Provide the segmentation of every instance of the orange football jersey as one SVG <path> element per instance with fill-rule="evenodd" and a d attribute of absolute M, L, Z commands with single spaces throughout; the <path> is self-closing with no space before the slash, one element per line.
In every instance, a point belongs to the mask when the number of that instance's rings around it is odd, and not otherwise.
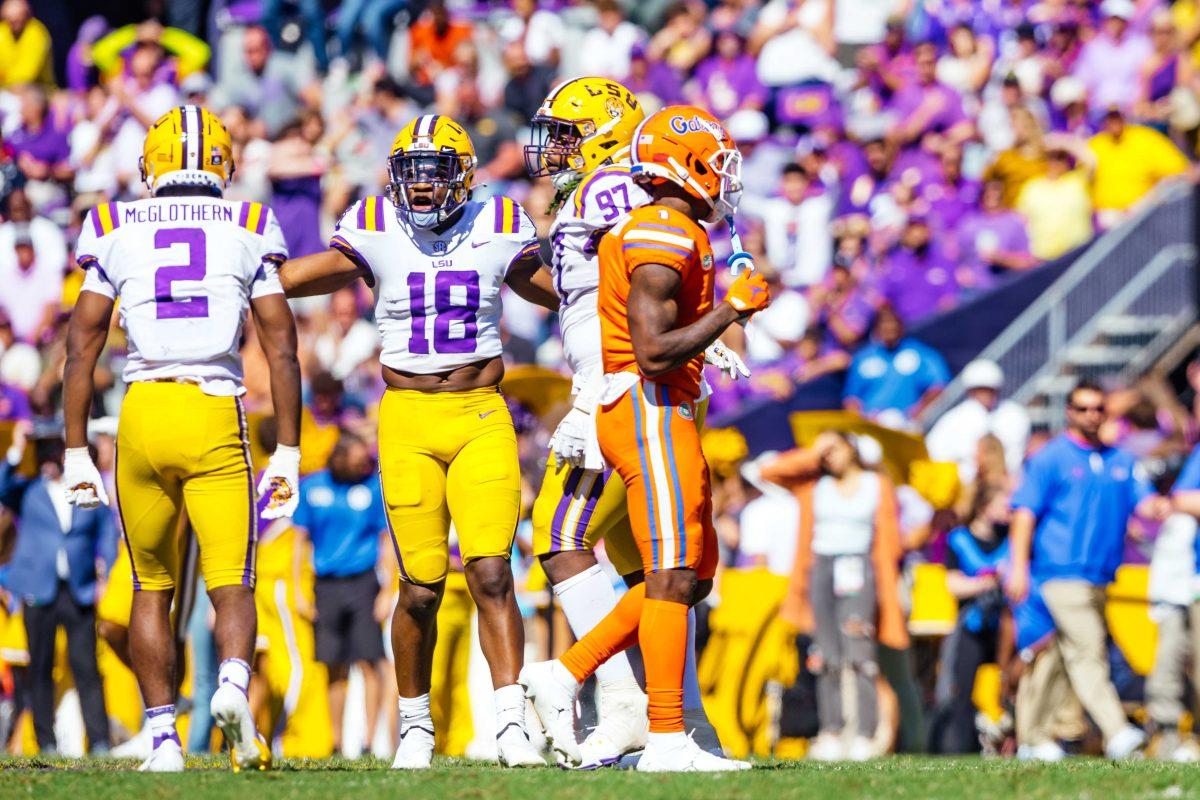
<path fill-rule="evenodd" d="M 676 328 L 692 324 L 713 308 L 714 294 L 713 254 L 706 231 L 683 213 L 661 206 L 649 205 L 634 209 L 600 241 L 598 312 L 600 320 L 604 370 L 607 374 L 624 371 L 639 372 L 629 330 L 627 304 L 633 271 L 640 265 L 659 264 L 678 271 L 683 280 L 676 294 L 677 310 Z M 655 378 L 655 382 L 680 390 L 692 398 L 699 398 L 703 357 L 701 353 L 685 364 Z"/>

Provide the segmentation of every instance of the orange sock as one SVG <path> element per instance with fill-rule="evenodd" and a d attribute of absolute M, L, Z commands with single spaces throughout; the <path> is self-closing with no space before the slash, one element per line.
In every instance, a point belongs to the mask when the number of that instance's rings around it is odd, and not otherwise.
<path fill-rule="evenodd" d="M 684 732 L 682 691 L 687 641 L 688 605 L 665 600 L 648 599 L 644 602 L 642 618 L 639 629 L 639 640 L 645 665 L 646 687 L 648 702 L 649 732 L 654 733 Z"/>
<path fill-rule="evenodd" d="M 559 659 L 579 682 L 583 682 L 602 664 L 616 653 L 624 651 L 638 642 L 638 630 L 645 598 L 645 584 L 641 583 L 627 591 L 611 612 L 588 633 L 564 653 Z"/>

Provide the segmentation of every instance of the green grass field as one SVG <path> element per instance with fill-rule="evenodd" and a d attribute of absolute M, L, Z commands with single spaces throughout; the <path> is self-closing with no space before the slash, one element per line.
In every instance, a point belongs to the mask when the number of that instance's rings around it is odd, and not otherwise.
<path fill-rule="evenodd" d="M 276 798 L 361 798 L 391 797 L 544 800 L 560 797 L 576 800 L 674 800 L 692 798 L 779 800 L 800 797 L 829 800 L 856 798 L 978 800 L 1064 798 L 1099 800 L 1130 800 L 1134 798 L 1200 798 L 1200 767 L 1149 762 L 1116 764 L 1094 759 L 1078 759 L 1065 764 L 1033 766 L 1007 761 L 902 757 L 865 765 L 817 765 L 800 762 L 761 762 L 753 772 L 730 775 L 659 776 L 612 770 L 589 773 L 566 773 L 555 769 L 512 771 L 449 760 L 424 773 L 404 773 L 388 771 L 386 763 L 376 760 L 286 761 L 269 773 L 231 775 L 224 759 L 190 759 L 184 775 L 153 775 L 131 772 L 134 763 L 31 759 L 0 760 L 0 798 L 70 798 L 74 800 L 153 800 L 159 798 L 272 800 Z"/>

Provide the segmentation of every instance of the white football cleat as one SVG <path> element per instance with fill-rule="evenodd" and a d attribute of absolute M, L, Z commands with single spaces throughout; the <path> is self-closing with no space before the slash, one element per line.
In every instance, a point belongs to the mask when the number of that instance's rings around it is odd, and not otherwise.
<path fill-rule="evenodd" d="M 266 740 L 258 733 L 251 713 L 246 695 L 236 686 L 230 683 L 225 683 L 218 686 L 212 697 L 210 708 L 213 719 L 221 731 L 229 748 L 232 769 L 236 773 L 244 769 L 264 771 L 271 768 L 271 752 Z"/>
<path fill-rule="evenodd" d="M 138 770 L 146 772 L 183 772 L 185 767 L 183 754 L 179 742 L 168 740 L 161 743 L 157 748 L 153 749 L 148 758 L 139 766 Z"/>
<path fill-rule="evenodd" d="M 142 728 L 130 738 L 111 749 L 110 755 L 115 758 L 136 758 L 145 759 L 149 758 L 153 751 L 153 739 L 148 721 L 143 719 Z"/>
<path fill-rule="evenodd" d="M 435 742 L 433 729 L 417 725 L 412 725 L 401 733 L 399 742 L 391 768 L 408 770 L 427 769 L 431 766 L 434 752 Z"/>
<path fill-rule="evenodd" d="M 721 772 L 747 770 L 751 768 L 751 763 L 717 756 L 700 748 L 687 734 L 681 732 L 677 734 L 651 735 L 636 768 L 639 772 Z"/>
<path fill-rule="evenodd" d="M 562 663 L 557 660 L 529 664 L 522 668 L 518 682 L 524 688 L 526 697 L 530 699 L 542 725 L 559 766 L 576 767 L 581 763 L 580 747 L 575 737 L 576 703 L 579 684 Z"/>
<path fill-rule="evenodd" d="M 600 721 L 580 746 L 581 769 L 593 769 L 616 764 L 625 754 L 645 748 L 648 733 L 647 698 L 635 680 L 627 680 L 606 684 L 600 687 L 598 709 Z"/>
<path fill-rule="evenodd" d="M 820 733 L 812 742 L 807 751 L 807 758 L 816 761 L 839 761 L 845 759 L 845 750 L 841 734 Z"/>
<path fill-rule="evenodd" d="M 1132 725 L 1128 725 L 1115 735 L 1107 744 L 1105 750 L 1105 756 L 1110 759 L 1117 760 L 1129 758 L 1139 754 L 1146 743 L 1146 737 L 1142 729 Z"/>
<path fill-rule="evenodd" d="M 1066 752 L 1057 742 L 1050 741 L 1035 745 L 1020 745 L 1017 752 L 1017 760 L 1023 761 L 1060 762 L 1068 756 Z"/>
<path fill-rule="evenodd" d="M 874 757 L 874 746 L 872 740 L 864 736 L 858 735 L 853 738 L 847 747 L 845 757 L 847 761 L 862 762 L 870 760 Z"/>
<path fill-rule="evenodd" d="M 502 733 L 497 736 L 497 759 L 502 766 L 511 768 L 534 767 L 544 767 L 548 765 L 538 749 L 534 746 L 525 730 L 516 723 L 510 723 Z"/>

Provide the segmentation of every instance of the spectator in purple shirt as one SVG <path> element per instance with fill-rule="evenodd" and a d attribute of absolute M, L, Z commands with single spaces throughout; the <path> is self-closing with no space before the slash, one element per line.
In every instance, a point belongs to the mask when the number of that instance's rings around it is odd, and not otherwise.
<path fill-rule="evenodd" d="M 1101 30 L 1083 47 L 1072 73 L 1084 82 L 1092 108 L 1107 108 L 1117 106 L 1126 111 L 1131 111 L 1138 94 L 1142 65 L 1152 56 L 1153 48 L 1146 37 L 1129 29 L 1129 21 L 1135 12 L 1132 0 L 1104 0 L 1100 7 L 1103 20 Z"/>
<path fill-rule="evenodd" d="M 953 230 L 962 217 L 977 207 L 980 199 L 981 185 L 979 181 L 965 177 L 962 170 L 963 148 L 956 144 L 947 144 L 940 155 L 941 176 L 938 180 L 928 182 L 920 187 L 920 197 L 931 208 L 931 215 L 939 220 L 941 230 Z"/>
<path fill-rule="evenodd" d="M 915 79 L 915 67 L 911 50 L 905 40 L 905 22 L 902 16 L 889 20 L 883 41 L 877 45 L 869 46 L 860 51 L 857 58 L 860 86 L 865 86 L 874 92 L 881 104 L 889 103 L 895 93 Z"/>
<path fill-rule="evenodd" d="M 899 243 L 883 256 L 880 266 L 879 290 L 907 326 L 955 305 L 961 293 L 954 263 L 942 240 L 932 238 L 927 214 L 920 212 L 911 214 L 901 234 Z"/>
<path fill-rule="evenodd" d="M 20 104 L 20 123 L 16 130 L 6 137 L 6 142 L 12 149 L 22 172 L 30 181 L 70 181 L 73 173 L 68 162 L 70 151 L 66 132 L 57 128 L 49 118 L 48 98 L 44 89 L 37 85 L 28 85 L 22 90 Z"/>
<path fill-rule="evenodd" d="M 647 111 L 682 102 L 681 76 L 666 62 L 650 60 L 644 45 L 638 43 L 631 48 L 629 74 L 622 80 L 626 87 L 639 96 L 647 106 Z"/>
<path fill-rule="evenodd" d="M 897 121 L 891 132 L 892 139 L 901 146 L 917 145 L 929 133 L 941 134 L 951 141 L 963 142 L 971 138 L 975 131 L 974 123 L 964 113 L 962 96 L 955 90 L 939 82 L 936 75 L 937 51 L 933 43 L 925 42 L 914 47 L 913 55 L 916 73 L 915 80 L 906 83 L 893 97 L 889 107 Z"/>
<path fill-rule="evenodd" d="M 685 93 L 689 101 L 706 108 L 719 118 L 723 119 L 741 109 L 761 110 L 765 105 L 768 91 L 757 78 L 755 59 L 745 51 L 745 42 L 735 30 L 724 30 L 717 33 L 714 44 L 714 54 L 702 61 L 696 68 L 693 79 L 685 87 Z"/>
<path fill-rule="evenodd" d="M 963 218 L 956 228 L 959 251 L 959 282 L 965 288 L 971 290 L 987 289 L 994 281 L 994 276 L 1007 272 L 1029 269 L 1037 264 L 1037 260 L 1030 252 L 1029 241 L 1024 218 L 1016 211 L 1006 208 L 1003 203 L 1003 182 L 994 179 L 984 185 L 980 208 Z"/>

